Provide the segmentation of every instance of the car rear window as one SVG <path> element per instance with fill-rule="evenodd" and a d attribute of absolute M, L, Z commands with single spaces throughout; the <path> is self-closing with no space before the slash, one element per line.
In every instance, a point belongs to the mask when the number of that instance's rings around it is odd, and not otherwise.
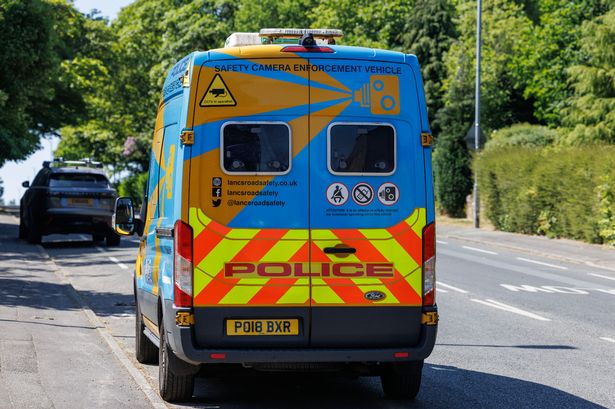
<path fill-rule="evenodd" d="M 285 123 L 228 123 L 223 125 L 221 132 L 222 155 L 221 164 L 227 173 L 240 174 L 284 174 L 290 172 L 291 140 L 290 127 Z"/>
<path fill-rule="evenodd" d="M 104 188 L 109 187 L 109 183 L 107 179 L 104 175 L 97 174 L 77 173 L 59 173 L 50 175 L 49 187 L 97 187 Z"/>
<path fill-rule="evenodd" d="M 352 123 L 336 123 L 331 125 L 328 130 L 328 153 L 329 169 L 332 174 L 365 175 L 388 175 L 394 173 L 396 166 L 396 136 L 394 126 L 387 124 Z"/>

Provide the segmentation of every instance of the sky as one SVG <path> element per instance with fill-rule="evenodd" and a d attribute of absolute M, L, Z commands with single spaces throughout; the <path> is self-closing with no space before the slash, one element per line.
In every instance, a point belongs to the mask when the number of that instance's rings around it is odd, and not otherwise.
<path fill-rule="evenodd" d="M 54 138 L 50 139 L 41 139 L 41 149 L 33 154 L 24 161 L 18 162 L 7 162 L 0 170 L 0 177 L 3 181 L 4 187 L 4 193 L 2 197 L 7 204 L 13 200 L 18 204 L 21 197 L 26 189 L 22 187 L 22 182 L 27 180 L 32 181 L 37 172 L 41 169 L 43 161 L 52 159 L 52 152 L 57 146 L 59 142 L 59 138 Z M 121 8 L 133 2 L 133 0 L 75 0 L 74 4 L 77 9 L 83 13 L 87 13 L 94 9 L 98 9 L 102 15 L 114 20 Z"/>

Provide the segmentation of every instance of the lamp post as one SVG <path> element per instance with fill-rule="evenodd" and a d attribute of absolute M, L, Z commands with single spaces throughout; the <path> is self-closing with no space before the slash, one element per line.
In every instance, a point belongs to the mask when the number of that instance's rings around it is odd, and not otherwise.
<path fill-rule="evenodd" d="M 476 72 L 475 95 L 475 114 L 474 137 L 474 150 L 476 155 L 478 153 L 480 141 L 479 142 L 480 128 L 480 89 L 481 45 L 481 28 L 482 6 L 482 0 L 477 0 L 476 50 Z M 474 228 L 480 228 L 479 215 L 478 181 L 476 171 L 474 172 L 473 195 L 473 212 Z"/>

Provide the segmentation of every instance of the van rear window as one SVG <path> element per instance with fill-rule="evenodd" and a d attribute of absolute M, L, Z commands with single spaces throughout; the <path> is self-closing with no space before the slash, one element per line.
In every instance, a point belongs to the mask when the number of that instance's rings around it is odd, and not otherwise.
<path fill-rule="evenodd" d="M 260 123 L 227 123 L 223 125 L 221 133 L 222 154 L 221 163 L 226 173 L 249 174 L 284 174 L 290 171 L 291 141 L 290 127 L 284 123 Z"/>
<path fill-rule="evenodd" d="M 328 151 L 329 171 L 334 174 L 365 175 L 388 175 L 394 173 L 396 166 L 396 139 L 395 130 L 392 125 L 384 124 L 354 123 L 333 123 L 328 130 Z"/>
<path fill-rule="evenodd" d="M 57 173 L 50 176 L 49 187 L 84 187 L 109 188 L 109 182 L 105 176 L 100 174 L 84 173 Z"/>

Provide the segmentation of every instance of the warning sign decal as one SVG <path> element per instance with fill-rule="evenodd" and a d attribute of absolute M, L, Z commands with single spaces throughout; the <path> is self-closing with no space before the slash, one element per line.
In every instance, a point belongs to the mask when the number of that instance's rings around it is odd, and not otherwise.
<path fill-rule="evenodd" d="M 236 106 L 236 101 L 225 83 L 220 74 L 216 74 L 207 89 L 200 103 L 200 107 L 215 106 Z"/>

